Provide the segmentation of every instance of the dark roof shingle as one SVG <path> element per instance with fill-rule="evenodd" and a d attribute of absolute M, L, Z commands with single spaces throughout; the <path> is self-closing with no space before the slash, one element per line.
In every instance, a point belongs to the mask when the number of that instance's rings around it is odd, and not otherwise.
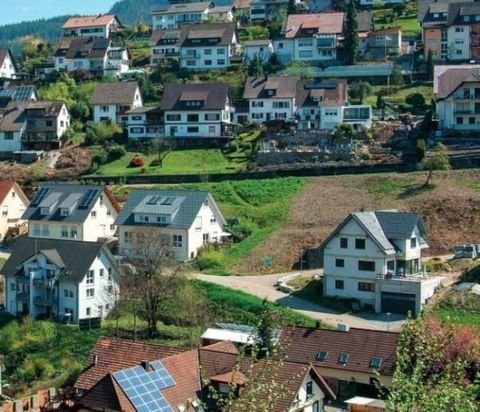
<path fill-rule="evenodd" d="M 227 101 L 231 102 L 230 95 L 230 90 L 228 85 L 223 83 L 198 83 L 196 84 L 176 84 L 166 85 L 160 106 L 162 110 L 186 110 L 193 111 L 192 107 L 185 106 L 183 102 L 189 100 L 197 100 L 203 102 L 196 110 L 221 110 L 225 108 Z"/>
<path fill-rule="evenodd" d="M 91 101 L 92 105 L 130 105 L 134 102 L 136 94 L 138 90 L 138 84 L 135 80 L 131 82 L 101 83 L 96 83 L 95 89 Z"/>

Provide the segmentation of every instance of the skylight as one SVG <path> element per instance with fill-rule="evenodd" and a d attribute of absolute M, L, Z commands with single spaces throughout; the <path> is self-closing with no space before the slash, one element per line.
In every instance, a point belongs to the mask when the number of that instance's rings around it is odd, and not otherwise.
<path fill-rule="evenodd" d="M 328 351 L 319 351 L 316 356 L 316 360 L 319 362 L 325 362 L 327 360 L 328 356 Z"/>
<path fill-rule="evenodd" d="M 344 365 L 348 363 L 349 357 L 349 353 L 344 352 L 340 353 L 340 354 L 337 362 Z"/>
<path fill-rule="evenodd" d="M 373 357 L 370 363 L 370 367 L 376 369 L 380 368 L 381 364 L 382 366 L 383 359 L 380 357 Z"/>

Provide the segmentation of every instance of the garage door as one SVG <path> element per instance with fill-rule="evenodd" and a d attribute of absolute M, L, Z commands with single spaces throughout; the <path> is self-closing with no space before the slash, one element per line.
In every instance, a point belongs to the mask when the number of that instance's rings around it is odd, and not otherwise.
<path fill-rule="evenodd" d="M 392 293 L 388 292 L 381 292 L 381 311 L 384 313 L 388 312 L 392 313 L 401 314 L 407 314 L 409 310 L 413 314 L 415 314 L 415 295 L 411 294 Z"/>

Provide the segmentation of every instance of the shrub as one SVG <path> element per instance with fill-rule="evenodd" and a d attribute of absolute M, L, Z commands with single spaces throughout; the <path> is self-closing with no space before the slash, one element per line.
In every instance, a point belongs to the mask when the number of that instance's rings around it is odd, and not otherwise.
<path fill-rule="evenodd" d="M 111 162 L 121 158 L 122 157 L 126 154 L 126 151 L 124 147 L 120 145 L 113 145 L 108 151 L 108 161 Z"/>
<path fill-rule="evenodd" d="M 415 108 L 423 108 L 425 105 L 425 100 L 424 96 L 420 93 L 410 93 L 406 98 L 406 103 Z"/>
<path fill-rule="evenodd" d="M 161 161 L 157 158 L 154 158 L 150 163 L 150 167 L 157 167 L 162 165 Z"/>
<path fill-rule="evenodd" d="M 93 151 L 92 163 L 97 163 L 95 164 L 101 165 L 107 163 L 108 160 L 108 156 L 106 150 L 101 147 L 97 147 L 99 148 L 95 148 L 94 153 Z"/>
<path fill-rule="evenodd" d="M 222 272 L 225 270 L 224 266 L 222 262 L 222 255 L 221 251 L 216 250 L 212 247 L 208 247 L 203 249 L 197 257 L 196 261 L 198 266 L 200 270 L 210 270 Z"/>
<path fill-rule="evenodd" d="M 99 141 L 99 139 L 95 131 L 91 128 L 87 128 L 84 143 L 84 145 L 87 146 L 97 145 Z"/>
<path fill-rule="evenodd" d="M 144 160 L 141 156 L 137 154 L 131 160 L 129 164 L 129 167 L 136 168 L 145 166 L 144 165 Z"/>

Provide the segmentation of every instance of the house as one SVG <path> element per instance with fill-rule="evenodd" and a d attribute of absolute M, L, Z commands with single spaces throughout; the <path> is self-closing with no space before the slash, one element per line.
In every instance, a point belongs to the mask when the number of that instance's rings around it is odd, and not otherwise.
<path fill-rule="evenodd" d="M 104 83 L 96 83 L 94 92 L 91 101 L 93 108 L 93 119 L 94 123 L 107 122 L 122 124 L 127 122 L 126 112 L 143 106 L 143 101 L 138 84 L 135 80 L 130 82 Z"/>
<path fill-rule="evenodd" d="M 397 346 L 399 342 L 399 332 L 354 328 L 340 323 L 338 329 L 326 329 L 318 327 L 287 326 L 283 330 L 280 342 L 280 346 L 289 362 L 296 363 L 311 364 L 319 375 L 327 381 L 336 394 L 343 393 L 345 388 L 352 382 L 356 383 L 357 395 L 368 396 L 377 395 L 373 382 L 379 380 L 383 386 L 387 387 L 391 385 L 395 367 Z"/>
<path fill-rule="evenodd" d="M 199 405 L 198 400 L 201 388 L 201 381 L 198 368 L 198 350 L 186 350 L 181 348 L 109 337 L 101 337 L 91 352 L 84 369 L 74 385 L 77 395 L 77 406 L 84 410 L 102 410 L 132 412 L 141 410 L 150 411 L 172 410 L 189 412 L 193 411 L 192 406 Z M 140 390 L 140 384 L 143 388 L 142 397 L 132 397 L 131 392 L 136 387 Z M 146 397 L 151 402 L 146 405 Z M 158 380 L 159 374 L 164 379 Z M 147 397 L 145 390 L 150 391 Z M 132 376 L 136 377 L 132 380 L 128 380 Z"/>
<path fill-rule="evenodd" d="M 60 320 L 65 319 L 75 323 L 94 318 L 103 318 L 112 310 L 119 296 L 119 273 L 113 256 L 103 243 L 74 241 L 68 242 L 57 239 L 41 239 L 24 237 L 17 240 L 12 247 L 12 253 L 0 271 L 5 279 L 5 300 L 7 312 L 15 316 L 28 314 L 35 318 L 51 318 Z"/>
<path fill-rule="evenodd" d="M 0 49 L 0 78 L 7 79 L 15 79 L 17 71 L 15 62 L 12 54 L 10 49 Z"/>
<path fill-rule="evenodd" d="M 147 106 L 131 109 L 123 114 L 127 117 L 126 124 L 124 120 L 121 122 L 126 126 L 128 139 L 149 139 L 164 136 L 163 113 L 159 106 Z"/>
<path fill-rule="evenodd" d="M 282 387 L 282 395 L 275 399 L 269 399 L 267 390 L 254 393 L 256 405 L 263 405 L 273 412 L 325 411 L 324 406 L 335 397 L 330 387 L 312 366 L 300 363 L 284 362 L 266 362 L 264 358 L 253 364 L 249 356 L 241 357 L 237 349 L 228 342 L 222 342 L 197 349 L 188 350 L 141 342 L 128 341 L 124 339 L 101 337 L 87 360 L 87 365 L 75 384 L 75 388 L 78 395 L 76 405 L 82 409 L 87 408 L 91 410 L 131 411 L 146 410 L 152 411 L 169 410 L 183 411 L 214 410 L 219 410 L 219 406 L 208 395 L 212 387 L 221 395 L 235 388 L 233 411 L 247 411 L 251 395 L 255 389 L 250 390 L 251 385 L 258 385 L 261 381 L 263 386 Z M 140 396 L 131 396 L 136 392 L 140 392 Z M 164 379 L 157 379 L 160 374 Z"/>
<path fill-rule="evenodd" d="M 209 17 L 209 21 L 216 22 L 232 22 L 234 19 L 234 6 L 232 5 L 226 5 L 222 6 L 214 6 L 213 8 L 209 9 L 208 16 Z"/>
<path fill-rule="evenodd" d="M 426 231 L 420 215 L 416 213 L 393 211 L 353 212 L 331 233 L 321 245 L 324 262 L 324 295 L 342 298 L 356 298 L 362 305 L 371 307 L 377 313 L 385 312 L 405 314 L 410 311 L 414 315 L 419 313 L 440 284 L 441 278 L 427 276 L 422 263 L 422 250 L 428 247 L 426 240 Z"/>
<path fill-rule="evenodd" d="M 97 240 L 112 237 L 116 231 L 114 223 L 119 211 L 119 207 L 110 191 L 105 186 L 84 185 L 69 183 L 41 183 L 37 192 L 21 219 L 28 220 L 28 237 L 39 238 L 96 242 Z"/>
<path fill-rule="evenodd" d="M 10 158 L 13 152 L 22 150 L 22 145 L 26 132 L 27 125 L 23 109 L 18 107 L 18 106 L 15 102 L 11 102 L 1 110 L 0 123 L 0 158 L 5 159 Z"/>
<path fill-rule="evenodd" d="M 111 39 L 106 38 L 89 36 L 91 37 L 62 37 L 59 41 L 57 48 L 54 54 L 55 64 L 55 70 L 60 71 L 72 72 L 75 71 L 85 71 L 96 77 L 111 76 L 117 76 L 129 70 L 129 64 L 130 56 L 127 47 L 113 47 Z"/>
<path fill-rule="evenodd" d="M 21 188 L 16 182 L 8 180 L 0 181 L 0 207 L 1 211 L 0 220 L 0 240 L 4 240 L 10 229 L 19 229 L 24 224 L 24 220 L 22 220 L 22 216 L 29 204 L 29 200 Z"/>
<path fill-rule="evenodd" d="M 446 130 L 450 129 L 460 132 L 477 132 L 480 124 L 480 82 L 480 69 L 476 67 L 460 66 L 457 68 L 453 66 L 435 77 L 435 82 L 437 85 L 437 110 L 439 121 L 439 130 Z"/>
<path fill-rule="evenodd" d="M 263 20 L 272 18 L 277 13 L 282 9 L 288 10 L 288 0 L 250 0 L 250 21 L 256 21 Z M 296 0 L 295 3 L 297 4 L 300 2 Z"/>
<path fill-rule="evenodd" d="M 287 64 L 293 61 L 300 61 L 317 62 L 337 59 L 337 51 L 344 32 L 344 25 L 345 17 L 344 13 L 332 12 L 324 12 L 326 13 L 306 14 L 292 14 L 288 15 L 283 28 L 281 38 L 274 40 L 274 50 L 279 61 L 283 64 Z"/>
<path fill-rule="evenodd" d="M 70 125 L 70 115 L 68 110 L 64 101 L 59 100 L 57 101 L 31 101 L 25 105 L 23 110 L 26 122 L 26 131 L 23 136 L 22 145 L 25 149 L 42 150 L 48 150 L 57 149 L 61 147 L 63 143 L 63 138 Z"/>
<path fill-rule="evenodd" d="M 233 127 L 231 122 L 233 111 L 229 85 L 222 83 L 198 83 L 193 84 L 165 85 L 164 92 L 160 108 L 164 113 L 165 136 L 169 137 L 190 138 L 231 138 L 233 134 Z"/>
<path fill-rule="evenodd" d="M 369 34 L 368 39 L 368 50 L 372 57 L 380 58 L 384 58 L 388 55 L 398 55 L 402 54 L 402 27 L 391 27 L 384 29 L 375 31 Z"/>
<path fill-rule="evenodd" d="M 368 10 L 364 10 L 357 13 L 358 30 L 358 54 L 364 57 L 368 49 L 368 40 L 369 36 L 374 30 L 374 22 L 373 15 L 372 11 Z"/>
<path fill-rule="evenodd" d="M 0 112 L 4 106 L 5 107 L 11 102 L 20 103 L 34 101 L 39 100 L 35 85 L 16 85 L 5 82 L 0 90 Z"/>
<path fill-rule="evenodd" d="M 444 1 L 424 4 L 421 16 L 422 28 L 422 33 L 424 45 L 424 56 L 426 60 L 431 52 L 433 60 L 466 61 L 471 59 L 475 60 L 480 58 L 480 36 L 479 32 L 480 24 L 480 8 L 477 2 L 466 1 L 442 0 Z"/>
<path fill-rule="evenodd" d="M 244 90 L 243 98 L 247 100 L 249 104 L 249 122 L 261 124 L 273 120 L 280 119 L 288 121 L 293 119 L 298 107 L 297 96 L 300 78 L 291 76 L 265 76 L 263 77 L 248 77 L 246 83 Z"/>
<path fill-rule="evenodd" d="M 230 66 L 233 59 L 239 57 L 240 52 L 235 29 L 234 23 L 204 23 L 202 24 L 187 25 L 182 28 L 182 35 L 180 49 L 180 62 L 181 68 L 196 70 L 225 69 Z"/>
<path fill-rule="evenodd" d="M 134 189 L 131 193 L 118 217 L 115 222 L 119 229 L 119 255 L 130 256 L 135 253 L 133 244 L 135 232 L 150 227 L 155 229 L 160 234 L 171 236 L 171 244 L 176 260 L 183 261 L 195 258 L 199 249 L 206 244 L 222 242 L 229 234 L 224 231 L 226 221 L 210 193 L 201 191 L 149 190 Z"/>
<path fill-rule="evenodd" d="M 181 39 L 183 39 L 183 33 L 181 29 L 163 29 L 161 30 L 154 30 L 151 35 L 150 42 L 151 54 L 150 61 L 153 66 L 165 60 L 172 59 L 179 61 L 180 53 Z"/>
<path fill-rule="evenodd" d="M 259 59 L 262 64 L 265 64 L 269 62 L 272 56 L 273 52 L 273 42 L 269 39 L 264 40 L 250 40 L 245 42 L 244 47 L 244 59 L 246 64 L 251 64 L 255 59 Z"/>
<path fill-rule="evenodd" d="M 153 25 L 152 26 L 153 30 L 164 29 L 173 29 L 178 28 L 181 23 L 194 23 L 207 22 L 209 18 L 209 12 L 214 6 L 214 2 L 193 2 L 191 3 L 181 3 L 171 4 L 164 8 L 152 10 Z"/>
<path fill-rule="evenodd" d="M 112 33 L 123 27 L 116 15 L 106 14 L 101 14 L 94 16 L 77 16 L 68 18 L 62 28 L 63 36 L 68 37 L 98 37 L 107 38 L 111 37 Z"/>

